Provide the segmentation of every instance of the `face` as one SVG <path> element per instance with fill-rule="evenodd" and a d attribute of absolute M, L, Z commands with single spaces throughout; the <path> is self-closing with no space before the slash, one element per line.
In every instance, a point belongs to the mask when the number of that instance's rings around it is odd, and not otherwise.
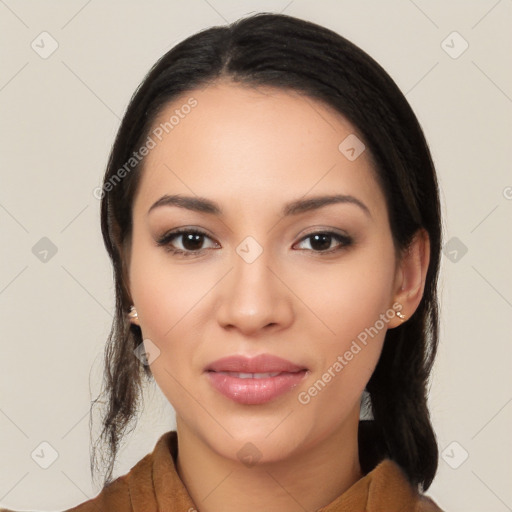
<path fill-rule="evenodd" d="M 257 448 L 262 461 L 283 460 L 344 433 L 358 423 L 360 397 L 378 361 L 386 330 L 399 324 L 395 299 L 399 274 L 384 196 L 377 183 L 368 151 L 357 154 L 362 147 L 354 127 L 336 112 L 310 98 L 280 89 L 247 88 L 229 83 L 219 83 L 184 95 L 162 110 L 155 127 L 177 115 L 172 128 L 154 138 L 156 144 L 148 154 L 133 207 L 133 230 L 129 266 L 129 286 L 150 358 L 153 377 L 176 411 L 178 429 L 189 432 L 221 456 L 237 460 L 240 448 L 251 441 Z M 170 196 L 195 200 L 177 204 Z"/>

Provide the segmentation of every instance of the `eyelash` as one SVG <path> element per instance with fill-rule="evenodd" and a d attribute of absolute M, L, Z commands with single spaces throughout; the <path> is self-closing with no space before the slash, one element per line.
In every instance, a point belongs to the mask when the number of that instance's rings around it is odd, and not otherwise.
<path fill-rule="evenodd" d="M 157 245 L 165 248 L 165 250 L 173 254 L 188 257 L 197 255 L 206 249 L 199 249 L 194 251 L 177 249 L 170 245 L 171 241 L 183 234 L 195 234 L 210 238 L 206 233 L 200 230 L 192 228 L 183 228 L 168 232 L 163 235 L 156 241 Z M 301 249 L 303 250 L 310 251 L 321 256 L 337 252 L 352 245 L 353 239 L 349 236 L 334 232 L 324 230 L 326 231 L 318 231 L 310 233 L 302 238 L 299 243 L 316 235 L 328 235 L 342 243 L 333 249 L 322 251 L 316 251 L 312 249 Z"/>

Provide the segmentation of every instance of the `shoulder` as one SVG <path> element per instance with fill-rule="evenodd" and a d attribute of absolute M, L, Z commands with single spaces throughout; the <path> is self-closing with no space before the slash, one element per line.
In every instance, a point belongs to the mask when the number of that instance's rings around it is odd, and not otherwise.
<path fill-rule="evenodd" d="M 369 484 L 368 507 L 368 511 L 381 510 L 383 503 L 388 510 L 409 510 L 412 512 L 443 512 L 432 498 L 419 492 L 417 488 L 410 483 L 404 471 L 397 463 L 390 459 L 385 459 L 378 464 L 376 468 L 366 476 L 371 478 Z"/>
<path fill-rule="evenodd" d="M 102 489 L 102 490 L 96 497 L 63 512 L 97 512 L 101 510 L 131 511 L 132 510 L 131 503 L 129 486 L 127 482 L 127 475 L 119 477 Z"/>

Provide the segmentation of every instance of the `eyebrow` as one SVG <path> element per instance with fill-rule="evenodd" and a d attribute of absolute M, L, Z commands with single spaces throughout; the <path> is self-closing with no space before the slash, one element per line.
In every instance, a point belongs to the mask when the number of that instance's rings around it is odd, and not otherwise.
<path fill-rule="evenodd" d="M 372 217 L 369 209 L 362 201 L 351 195 L 337 194 L 335 195 L 325 195 L 304 199 L 295 200 L 285 204 L 281 212 L 282 216 L 291 216 L 318 209 L 331 204 L 351 204 L 360 208 L 367 216 Z M 190 210 L 219 216 L 224 215 L 221 207 L 214 201 L 201 197 L 197 197 L 178 195 L 164 195 L 153 204 L 148 210 L 148 214 L 156 208 L 164 206 L 174 206 Z"/>

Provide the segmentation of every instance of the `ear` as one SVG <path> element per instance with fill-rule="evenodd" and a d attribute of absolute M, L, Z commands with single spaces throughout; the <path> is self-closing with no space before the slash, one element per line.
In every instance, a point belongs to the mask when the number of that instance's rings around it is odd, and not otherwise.
<path fill-rule="evenodd" d="M 425 285 L 425 281 L 430 259 L 430 240 L 427 232 L 424 228 L 420 228 L 415 234 L 409 246 L 404 251 L 397 266 L 394 288 L 394 302 L 398 304 L 392 308 L 406 316 L 403 320 L 396 315 L 389 323 L 389 328 L 397 327 L 406 321 L 413 315 L 422 299 Z"/>
<path fill-rule="evenodd" d="M 123 298 L 130 303 L 134 304 L 131 294 L 130 277 L 129 272 L 131 256 L 131 233 L 126 236 L 121 248 L 120 254 L 121 258 L 121 273 L 122 285 L 125 297 Z M 135 306 L 132 305 L 127 315 L 131 324 L 136 325 L 140 327 L 138 316 Z"/>
<path fill-rule="evenodd" d="M 129 319 L 130 323 L 134 325 L 140 326 L 140 325 L 137 312 L 135 306 L 132 306 L 129 313 L 127 314 Z"/>

